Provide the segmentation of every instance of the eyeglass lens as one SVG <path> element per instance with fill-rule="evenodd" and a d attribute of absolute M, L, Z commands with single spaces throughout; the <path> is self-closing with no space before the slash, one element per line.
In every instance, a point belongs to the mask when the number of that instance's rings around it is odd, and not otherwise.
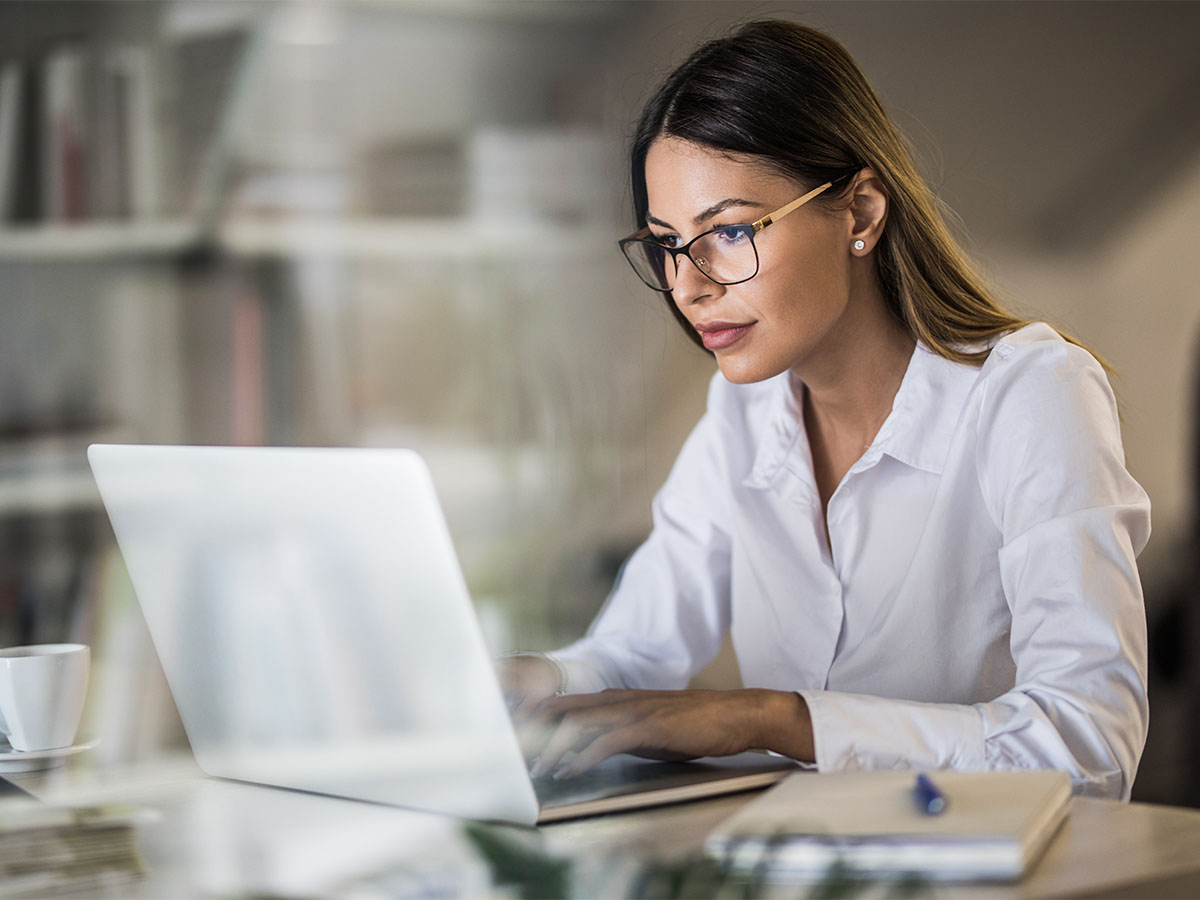
<path fill-rule="evenodd" d="M 753 242 L 753 228 L 748 225 L 739 225 L 715 230 L 699 237 L 688 247 L 688 254 L 698 269 L 715 282 L 722 284 L 732 284 L 750 279 L 757 273 L 758 261 Z M 636 272 L 647 285 L 660 290 L 673 290 L 678 265 L 667 249 L 651 241 L 632 241 L 624 245 L 625 253 Z"/>

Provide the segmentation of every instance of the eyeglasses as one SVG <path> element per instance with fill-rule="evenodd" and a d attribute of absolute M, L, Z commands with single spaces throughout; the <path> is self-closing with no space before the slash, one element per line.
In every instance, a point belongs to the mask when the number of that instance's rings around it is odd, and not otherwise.
<path fill-rule="evenodd" d="M 681 247 L 673 248 L 653 239 L 648 226 L 617 243 L 624 255 L 641 280 L 654 291 L 671 292 L 677 275 L 680 255 L 686 255 L 701 273 L 717 284 L 730 285 L 749 281 L 759 272 L 759 260 L 754 241 L 756 235 L 831 187 L 834 182 L 827 182 L 750 224 L 720 226 L 697 236 Z"/>

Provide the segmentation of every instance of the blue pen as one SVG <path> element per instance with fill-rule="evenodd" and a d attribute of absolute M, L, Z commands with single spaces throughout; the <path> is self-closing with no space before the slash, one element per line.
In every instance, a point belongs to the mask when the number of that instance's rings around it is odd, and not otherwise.
<path fill-rule="evenodd" d="M 947 803 L 945 796 L 927 775 L 918 773 L 914 786 L 914 797 L 920 811 L 926 815 L 936 815 L 941 813 L 945 810 Z"/>

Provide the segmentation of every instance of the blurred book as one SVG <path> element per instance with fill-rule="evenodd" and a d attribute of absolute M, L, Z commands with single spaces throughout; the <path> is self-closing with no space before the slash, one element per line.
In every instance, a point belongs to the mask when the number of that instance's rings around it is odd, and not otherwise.
<path fill-rule="evenodd" d="M 111 220 L 127 218 L 131 213 L 130 109 L 129 87 L 123 59 L 124 50 L 105 48 L 95 60 L 89 107 L 91 132 L 94 136 L 89 162 L 90 199 L 91 213 L 95 218 Z"/>
<path fill-rule="evenodd" d="M 34 63 L 26 65 L 18 63 L 21 74 L 17 79 L 17 105 L 13 138 L 14 147 L 13 164 L 15 171 L 13 178 L 9 222 L 24 223 L 40 221 L 43 215 L 42 200 L 43 141 L 42 100 L 44 84 L 44 66 Z"/>
<path fill-rule="evenodd" d="M 185 214 L 201 214 L 223 188 L 224 168 L 231 151 L 231 131 L 241 74 L 251 45 L 251 35 L 244 28 L 180 36 L 168 47 L 174 90 L 170 100 L 169 118 L 173 124 L 175 142 L 173 171 L 177 196 L 172 199 L 172 205 Z"/>
<path fill-rule="evenodd" d="M 462 138 L 449 137 L 442 139 L 411 140 L 383 142 L 367 148 L 354 167 L 354 209 L 363 216 L 455 217 L 463 215 L 467 207 L 467 181 L 465 147 Z"/>
<path fill-rule="evenodd" d="M 165 124 L 161 119 L 159 100 L 159 73 L 153 51 L 143 46 L 128 46 L 112 50 L 106 61 L 116 81 L 117 103 L 124 129 L 123 183 L 128 193 L 128 208 L 134 218 L 152 218 L 165 213 L 163 175 L 163 158 L 160 145 Z"/>
<path fill-rule="evenodd" d="M 23 69 L 20 63 L 14 60 L 4 63 L 0 70 L 0 223 L 9 222 L 14 215 L 16 200 L 16 180 L 18 172 L 18 156 L 20 148 L 22 84 Z"/>
<path fill-rule="evenodd" d="M 149 813 L 131 806 L 103 806 L 75 808 L 47 806 L 34 800 L 12 799 L 0 803 L 0 897 L 60 897 L 65 895 L 94 896 L 106 894 L 117 886 L 135 882 L 145 874 L 146 868 L 139 848 L 137 826 Z"/>
<path fill-rule="evenodd" d="M 1070 794 L 1068 775 L 1059 771 L 937 772 L 933 776 L 946 799 L 945 811 L 937 815 L 922 814 L 914 798 L 914 772 L 888 772 L 798 773 L 769 790 L 719 826 L 707 839 L 705 850 L 738 868 L 756 869 L 789 878 L 822 878 L 839 869 L 852 878 L 918 878 L 938 881 L 1017 880 L 1037 860 L 1066 816 Z"/>
<path fill-rule="evenodd" d="M 86 186 L 84 182 L 86 143 L 84 107 L 85 103 L 85 56 L 82 48 L 74 45 L 64 45 L 54 49 L 44 60 L 43 130 L 44 166 L 42 173 L 42 208 L 44 219 L 54 222 L 78 221 L 84 217 Z"/>

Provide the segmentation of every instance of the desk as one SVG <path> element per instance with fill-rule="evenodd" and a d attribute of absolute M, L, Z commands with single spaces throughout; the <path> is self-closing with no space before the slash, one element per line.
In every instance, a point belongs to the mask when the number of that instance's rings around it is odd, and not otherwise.
<path fill-rule="evenodd" d="M 481 895 L 488 892 L 488 874 L 463 837 L 456 821 L 444 817 L 205 778 L 188 757 L 122 771 L 81 769 L 8 776 L 14 783 L 51 802 L 96 803 L 126 802 L 144 806 L 157 820 L 140 827 L 140 841 L 150 872 L 145 880 L 130 887 L 127 895 L 148 898 L 242 893 L 345 895 L 352 887 L 359 896 Z M 974 898 L 1051 897 L 1200 897 L 1200 811 L 1075 797 L 1067 821 L 1036 868 L 1019 884 L 938 887 L 934 896 Z M 671 858 L 697 852 L 709 830 L 755 795 L 750 794 L 543 826 L 537 833 L 512 828 L 512 835 L 574 860 L 585 891 L 611 895 L 641 860 Z M 770 896 L 805 896 L 805 888 L 782 886 Z"/>

